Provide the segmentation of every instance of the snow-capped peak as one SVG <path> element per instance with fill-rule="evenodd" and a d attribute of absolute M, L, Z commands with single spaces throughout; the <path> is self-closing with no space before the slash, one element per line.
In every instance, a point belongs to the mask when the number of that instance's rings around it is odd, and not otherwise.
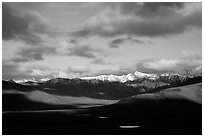
<path fill-rule="evenodd" d="M 50 80 L 50 78 L 43 78 L 38 81 L 43 82 Z"/>
<path fill-rule="evenodd" d="M 128 80 L 132 81 L 135 80 L 136 76 L 132 73 L 130 73 L 127 75 L 125 76 L 129 79 Z"/>
<path fill-rule="evenodd" d="M 123 83 L 128 81 L 132 81 L 139 78 L 148 78 L 154 80 L 159 77 L 155 74 L 148 74 L 136 71 L 133 75 L 133 73 L 126 74 L 128 75 L 123 75 L 119 76 L 111 74 L 112 75 L 102 75 L 94 77 L 82 77 L 81 79 L 89 80 L 94 79 L 102 80 L 103 81 L 107 80 L 108 81 L 116 81 L 121 82 Z"/>
<path fill-rule="evenodd" d="M 155 74 L 149 74 L 136 71 L 134 74 L 137 78 L 148 78 L 154 80 L 158 78 L 159 76 Z"/>
<path fill-rule="evenodd" d="M 202 66 L 200 66 L 196 67 L 196 68 L 192 70 L 193 72 L 202 73 Z"/>
<path fill-rule="evenodd" d="M 31 78 L 33 79 L 25 79 L 19 80 L 15 80 L 16 83 L 20 83 L 31 82 L 38 82 L 34 79 L 36 78 Z"/>
<path fill-rule="evenodd" d="M 146 77 L 150 77 L 151 75 L 152 74 L 148 74 L 136 71 L 134 74 L 136 76 L 140 78 Z"/>
<path fill-rule="evenodd" d="M 189 75 L 198 76 L 202 76 L 202 66 L 199 66 L 195 68 L 190 71 L 188 71 Z"/>

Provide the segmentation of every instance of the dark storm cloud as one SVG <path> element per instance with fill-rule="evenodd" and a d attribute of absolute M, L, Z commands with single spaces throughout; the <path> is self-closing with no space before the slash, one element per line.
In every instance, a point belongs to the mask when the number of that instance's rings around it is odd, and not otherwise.
<path fill-rule="evenodd" d="M 130 37 L 124 38 L 119 38 L 112 40 L 109 44 L 110 47 L 113 48 L 117 48 L 121 45 L 125 43 L 126 41 L 129 42 L 127 41 L 131 42 L 143 44 L 144 43 L 140 40 L 133 38 L 129 36 Z"/>
<path fill-rule="evenodd" d="M 66 54 L 70 56 L 75 56 L 87 58 L 96 58 L 96 55 L 94 54 L 98 53 L 102 53 L 103 51 L 99 49 L 95 49 L 93 48 L 89 45 L 84 45 L 80 46 L 76 44 L 77 45 L 73 45 L 75 46 L 69 48 L 68 51 L 70 53 Z"/>
<path fill-rule="evenodd" d="M 128 35 L 143 36 L 152 37 L 161 36 L 161 37 L 174 34 L 182 33 L 191 27 L 196 27 L 200 28 L 202 25 L 202 12 L 201 3 L 197 3 L 201 7 L 197 8 L 193 7 L 186 12 L 186 5 L 191 6 L 196 3 L 185 3 L 187 4 L 179 3 L 162 3 L 156 2 L 158 3 L 145 3 L 141 4 L 135 3 L 127 3 L 115 4 L 116 8 L 111 8 L 110 14 L 114 13 L 116 15 L 111 16 L 107 14 L 103 14 L 98 16 L 91 20 L 79 29 L 71 33 L 72 36 L 79 37 L 84 37 L 98 35 L 103 37 L 107 37 L 123 35 Z M 113 12 L 117 10 L 119 12 Z"/>
<path fill-rule="evenodd" d="M 13 58 L 12 61 L 15 62 L 23 62 L 34 61 L 43 60 L 43 55 L 53 55 L 57 54 L 56 48 L 52 47 L 47 47 L 43 46 L 45 47 L 34 47 L 22 49 L 18 52 L 17 57 Z"/>
<path fill-rule="evenodd" d="M 16 63 L 21 62 L 26 62 L 30 61 L 30 59 L 23 57 L 15 57 L 11 60 Z"/>
<path fill-rule="evenodd" d="M 68 73 L 76 73 L 83 74 L 91 72 L 91 69 L 87 67 L 69 67 L 67 70 Z"/>
<path fill-rule="evenodd" d="M 118 48 L 119 46 L 120 45 L 124 43 L 126 41 L 122 38 L 117 38 L 119 39 L 116 39 L 110 42 L 109 45 L 111 48 Z"/>
<path fill-rule="evenodd" d="M 69 48 L 69 54 L 68 55 L 72 56 L 76 56 L 88 58 L 95 58 L 95 56 L 93 52 L 96 51 L 89 46 L 90 45 L 79 46 L 75 45 L 74 47 Z"/>
<path fill-rule="evenodd" d="M 3 61 L 2 64 L 2 74 L 11 74 L 16 71 L 18 71 L 17 66 L 16 64 L 10 64 Z"/>
<path fill-rule="evenodd" d="M 155 16 L 164 16 L 169 15 L 175 12 L 176 9 L 179 9 L 184 7 L 184 3 L 180 2 L 148 2 L 140 3 L 130 2 L 120 3 L 120 12 L 123 14 L 130 14 L 148 17 Z"/>
<path fill-rule="evenodd" d="M 101 65 L 110 64 L 108 63 L 103 59 L 101 58 L 96 58 L 90 63 Z"/>
<path fill-rule="evenodd" d="M 70 39 L 70 43 L 75 44 L 77 44 L 78 43 L 76 39 Z"/>
<path fill-rule="evenodd" d="M 123 32 L 126 32 L 133 35 L 146 36 L 150 37 L 161 36 L 166 36 L 171 34 L 175 34 L 182 33 L 190 27 L 192 26 L 195 27 L 201 27 L 202 25 L 202 14 L 201 12 L 197 12 L 187 16 L 171 18 L 161 19 L 154 19 L 145 21 L 137 22 L 134 20 L 129 20 L 129 22 L 120 24 L 119 23 L 117 29 L 113 32 L 111 32 L 112 35 L 116 35 L 123 34 Z"/>
<path fill-rule="evenodd" d="M 30 68 L 24 68 L 24 70 L 21 70 L 20 68 L 20 64 L 16 63 L 13 63 L 7 60 L 3 60 L 2 63 L 2 79 L 8 80 L 9 79 L 19 80 L 19 79 L 23 80 L 21 79 L 29 79 L 36 78 L 34 79 L 49 78 L 53 78 L 53 76 L 58 74 L 58 72 L 56 71 L 54 71 L 50 68 L 46 67 L 42 68 L 39 66 L 30 66 Z M 41 71 L 46 70 L 46 71 L 50 71 L 51 73 L 41 75 L 39 74 L 35 74 L 33 70 L 34 69 L 36 69 Z"/>
<path fill-rule="evenodd" d="M 2 79 L 6 80 L 10 79 L 19 80 L 26 79 L 30 79 L 35 78 L 37 80 L 43 78 L 54 78 L 53 75 L 57 75 L 59 73 L 55 72 L 51 73 L 52 74 L 39 75 L 35 74 L 37 75 L 32 75 L 30 74 L 34 72 L 33 71 L 32 69 L 28 69 L 23 71 L 20 71 L 18 66 L 6 65 L 2 65 Z"/>
<path fill-rule="evenodd" d="M 45 19 L 39 14 L 35 12 L 28 11 L 22 12 L 17 11 L 19 10 L 13 9 L 7 3 L 3 3 L 2 6 L 2 36 L 3 40 L 10 40 L 12 39 L 17 40 L 21 40 L 27 43 L 27 44 L 36 45 L 40 44 L 43 41 L 39 35 L 40 34 L 49 34 L 50 32 L 48 25 Z"/>
<path fill-rule="evenodd" d="M 28 73 L 23 73 L 19 71 L 19 68 L 17 64 L 12 64 L 7 62 L 9 61 L 3 61 L 2 64 L 2 79 L 6 79 L 4 80 L 8 79 L 19 78 L 24 78 L 22 79 L 27 78 L 28 78 L 30 77 L 26 74 Z"/>

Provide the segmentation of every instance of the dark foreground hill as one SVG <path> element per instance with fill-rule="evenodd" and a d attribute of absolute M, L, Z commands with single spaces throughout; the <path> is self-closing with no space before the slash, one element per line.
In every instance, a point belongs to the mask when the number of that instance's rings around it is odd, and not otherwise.
<path fill-rule="evenodd" d="M 155 135 L 159 134 L 166 135 L 175 135 L 179 134 L 186 135 L 202 134 L 202 103 L 201 99 L 202 93 L 202 83 L 192 85 L 168 89 L 160 91 L 160 92 L 138 95 L 124 99 L 115 104 L 98 107 L 87 108 L 83 109 L 69 109 L 57 110 L 31 111 L 13 112 L 4 111 L 2 120 L 3 124 L 2 128 L 3 130 L 3 134 L 50 134 L 48 135 L 57 134 L 100 134 L 136 134 Z"/>
<path fill-rule="evenodd" d="M 8 90 L 10 91 L 3 91 L 2 98 L 2 110 L 5 111 L 23 111 L 40 110 L 44 110 L 57 109 L 57 110 L 61 109 L 80 108 L 90 107 L 97 106 L 112 104 L 118 101 L 116 100 L 110 100 L 98 99 L 86 97 L 79 97 L 63 96 L 55 95 L 46 93 L 42 91 L 32 90 L 34 91 L 26 92 L 21 92 L 13 90 Z"/>

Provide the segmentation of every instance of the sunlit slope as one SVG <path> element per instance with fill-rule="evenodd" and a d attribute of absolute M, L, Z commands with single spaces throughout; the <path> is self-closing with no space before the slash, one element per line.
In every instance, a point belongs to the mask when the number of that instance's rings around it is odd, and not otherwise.
<path fill-rule="evenodd" d="M 105 105 L 112 104 L 116 102 L 118 101 L 116 100 L 112 100 L 96 99 L 88 97 L 82 97 L 84 96 L 78 97 L 64 96 L 49 94 L 42 91 L 38 91 L 36 90 L 29 92 L 21 92 L 13 90 L 6 90 L 8 91 L 3 91 L 3 110 L 25 110 L 52 109 L 68 108 L 72 107 L 75 108 L 88 107 Z"/>
<path fill-rule="evenodd" d="M 178 100 L 184 100 L 194 102 L 200 104 L 202 104 L 202 83 L 198 83 L 200 84 L 196 84 L 184 86 L 173 88 L 166 89 L 155 93 L 151 93 L 138 95 L 134 96 L 131 97 L 120 101 L 119 103 L 137 103 L 139 101 L 146 100 L 150 101 L 150 100 L 154 101 L 158 100 L 157 101 L 167 100 L 165 101 Z"/>

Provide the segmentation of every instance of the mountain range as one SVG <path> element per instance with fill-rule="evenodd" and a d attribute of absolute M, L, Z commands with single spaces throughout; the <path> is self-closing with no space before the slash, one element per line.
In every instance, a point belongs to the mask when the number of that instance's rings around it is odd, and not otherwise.
<path fill-rule="evenodd" d="M 136 71 L 135 73 L 130 73 L 126 75 L 119 76 L 111 74 L 112 75 L 102 75 L 94 77 L 82 77 L 81 79 L 89 80 L 94 79 L 96 79 L 104 81 L 115 81 L 119 82 L 124 83 L 128 81 L 132 81 L 136 79 L 142 78 L 146 78 L 154 80 L 158 78 L 159 78 L 159 76 L 155 74 L 149 74 Z"/>
<path fill-rule="evenodd" d="M 74 97 L 84 96 L 93 98 L 104 99 L 120 99 L 143 93 L 154 92 L 162 90 L 167 88 L 186 85 L 198 83 L 202 82 L 202 73 L 197 71 L 193 73 L 183 75 L 181 74 L 168 73 L 159 75 L 157 74 L 149 74 L 136 71 L 135 73 L 131 73 L 126 75 L 119 76 L 115 75 L 104 75 L 93 77 L 87 77 L 70 79 L 66 78 L 56 78 L 44 81 L 39 82 L 35 80 L 22 82 L 16 82 L 12 80 L 8 81 L 3 81 L 3 89 L 9 90 L 12 89 L 23 91 L 39 90 L 50 94 L 59 95 L 76 96 Z"/>
<path fill-rule="evenodd" d="M 119 75 L 121 76 L 111 74 L 109 75 L 101 75 L 97 76 L 81 77 L 77 79 L 88 80 L 98 80 L 102 81 L 117 82 L 125 83 L 127 82 L 136 80 L 145 78 L 146 79 L 152 80 L 153 81 L 161 79 L 159 78 L 164 78 L 171 79 L 175 77 L 185 78 L 190 77 L 192 78 L 196 76 L 202 76 L 202 66 L 199 66 L 193 69 L 189 70 L 186 71 L 186 72 L 178 74 L 179 73 L 170 73 L 156 74 L 152 73 L 152 74 L 140 72 L 138 71 L 133 72 L 135 73 L 130 73 L 126 75 Z M 14 81 L 18 83 L 29 84 L 33 84 L 35 83 L 48 81 L 51 79 L 47 78 L 42 78 L 38 80 L 37 80 L 34 78 L 30 79 L 26 79 L 18 80 Z"/>

